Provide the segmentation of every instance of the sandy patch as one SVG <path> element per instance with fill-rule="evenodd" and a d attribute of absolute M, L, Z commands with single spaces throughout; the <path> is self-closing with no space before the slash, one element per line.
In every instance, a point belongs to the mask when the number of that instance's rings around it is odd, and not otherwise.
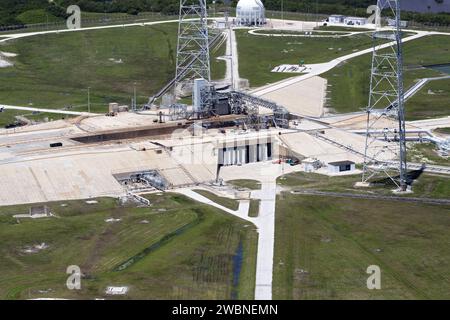
<path fill-rule="evenodd" d="M 7 58 L 13 58 L 17 56 L 18 55 L 14 53 L 4 52 L 0 51 L 0 68 L 4 68 L 13 66 L 14 64 Z"/>

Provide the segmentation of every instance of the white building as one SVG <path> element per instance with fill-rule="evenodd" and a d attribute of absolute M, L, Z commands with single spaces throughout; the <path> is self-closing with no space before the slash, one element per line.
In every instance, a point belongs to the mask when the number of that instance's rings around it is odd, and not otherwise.
<path fill-rule="evenodd" d="M 251 26 L 255 25 L 258 26 L 262 25 L 266 23 L 265 12 L 265 8 L 261 0 L 240 0 L 237 5 L 236 14 L 236 24 L 240 26 Z"/>
<path fill-rule="evenodd" d="M 350 172 L 355 171 L 356 167 L 355 162 L 349 161 L 336 161 L 338 162 L 334 162 L 328 163 L 328 173 L 331 174 L 337 174 L 345 172 Z"/>
<path fill-rule="evenodd" d="M 388 19 L 388 25 L 392 27 L 395 27 L 396 25 L 396 20 L 394 19 Z M 408 26 L 408 21 L 402 20 L 400 22 L 400 27 L 403 28 L 409 27 Z"/>
<path fill-rule="evenodd" d="M 344 24 L 349 25 L 365 25 L 368 23 L 368 19 L 367 18 L 357 17 L 345 17 L 344 22 Z"/>
<path fill-rule="evenodd" d="M 338 24 L 340 23 L 344 23 L 345 17 L 346 16 L 340 15 L 333 15 L 329 17 L 328 22 L 330 23 L 334 23 Z"/>

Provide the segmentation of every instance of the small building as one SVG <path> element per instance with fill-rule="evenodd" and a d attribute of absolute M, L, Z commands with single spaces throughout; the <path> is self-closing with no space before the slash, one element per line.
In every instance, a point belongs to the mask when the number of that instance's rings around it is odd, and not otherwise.
<path fill-rule="evenodd" d="M 340 15 L 332 15 L 328 18 L 328 22 L 330 23 L 334 23 L 339 24 L 344 23 L 345 17 L 346 16 Z"/>
<path fill-rule="evenodd" d="M 368 23 L 368 19 L 367 18 L 359 17 L 345 17 L 344 22 L 344 24 L 349 25 L 365 25 Z"/>
<path fill-rule="evenodd" d="M 306 173 L 314 172 L 320 168 L 321 166 L 321 162 L 317 159 L 312 158 L 308 158 L 301 161 L 304 166 L 304 169 Z"/>
<path fill-rule="evenodd" d="M 127 112 L 129 111 L 129 107 L 124 105 L 125 106 L 121 106 L 117 103 L 110 103 L 109 106 L 109 113 L 114 113 Z"/>
<path fill-rule="evenodd" d="M 336 161 L 338 162 L 334 162 L 328 163 L 328 173 L 331 174 L 338 174 L 344 172 L 351 172 L 356 170 L 356 166 L 355 162 L 349 161 Z"/>
<path fill-rule="evenodd" d="M 396 25 L 396 20 L 394 19 L 388 19 L 388 25 L 392 27 L 395 27 Z M 409 27 L 408 26 L 408 21 L 402 20 L 400 22 L 400 27 L 403 28 Z"/>

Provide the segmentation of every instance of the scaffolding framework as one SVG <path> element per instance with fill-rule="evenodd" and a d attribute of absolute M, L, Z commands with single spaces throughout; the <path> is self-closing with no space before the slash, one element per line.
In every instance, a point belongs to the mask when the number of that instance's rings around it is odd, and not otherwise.
<path fill-rule="evenodd" d="M 206 0 L 180 0 L 180 11 L 178 37 L 175 85 L 176 90 L 182 86 L 187 82 L 192 82 L 193 79 L 202 78 L 209 82 L 211 81 L 210 66 L 209 35 L 207 21 L 207 9 Z"/>
<path fill-rule="evenodd" d="M 399 189 L 406 192 L 407 186 L 407 171 L 404 102 L 402 40 L 401 19 L 400 0 L 378 0 L 378 5 L 380 17 L 376 17 L 380 23 L 373 35 L 373 52 L 369 101 L 366 111 L 367 115 L 367 124 L 364 166 L 362 182 L 369 183 L 372 178 L 382 176 L 387 177 L 392 180 Z M 384 16 L 386 17 L 395 16 L 395 26 L 391 28 L 383 27 Z M 381 142 L 377 135 L 371 133 L 381 128 L 385 133 Z M 386 42 L 394 42 L 393 46 L 385 47 Z"/>

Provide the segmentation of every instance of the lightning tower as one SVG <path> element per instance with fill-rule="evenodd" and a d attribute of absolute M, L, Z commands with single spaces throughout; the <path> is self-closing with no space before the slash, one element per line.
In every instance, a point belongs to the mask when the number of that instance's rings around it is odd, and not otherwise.
<path fill-rule="evenodd" d="M 401 191 L 407 191 L 407 170 L 404 103 L 403 72 L 401 12 L 400 5 L 400 0 L 378 0 L 377 7 L 377 28 L 373 35 L 373 52 L 369 101 L 367 109 L 367 127 L 363 179 L 362 183 L 367 183 L 375 177 L 385 176 L 392 180 Z M 392 46 L 387 45 L 386 42 L 393 42 Z M 383 26 L 388 22 L 389 26 Z"/>
<path fill-rule="evenodd" d="M 192 79 L 203 78 L 209 82 L 211 81 L 210 70 L 209 38 L 207 20 L 207 9 L 206 0 L 180 0 L 180 11 L 178 37 L 175 85 L 175 91 L 180 90 L 181 87 L 187 83 L 192 84 Z"/>

